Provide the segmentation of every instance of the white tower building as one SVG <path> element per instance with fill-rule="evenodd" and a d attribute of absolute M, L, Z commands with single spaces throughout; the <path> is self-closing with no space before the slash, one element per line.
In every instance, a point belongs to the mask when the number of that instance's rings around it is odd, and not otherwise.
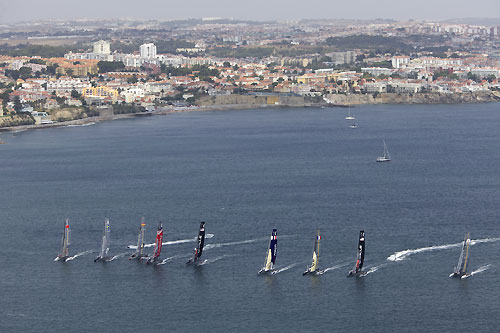
<path fill-rule="evenodd" d="M 156 46 L 152 43 L 145 43 L 147 44 L 142 44 L 140 47 L 140 54 L 141 58 L 148 58 L 146 59 L 156 58 L 157 52 Z"/>

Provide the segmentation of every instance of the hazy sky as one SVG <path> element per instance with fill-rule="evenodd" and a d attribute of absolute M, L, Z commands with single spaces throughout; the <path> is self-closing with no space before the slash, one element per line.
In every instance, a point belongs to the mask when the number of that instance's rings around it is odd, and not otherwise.
<path fill-rule="evenodd" d="M 368 19 L 372 18 L 415 19 L 441 20 L 451 18 L 478 17 L 500 17 L 500 0 L 494 0 L 350 0 L 244 0 L 141 0 L 86 0 L 82 1 L 70 0 L 0 0 L 0 22 L 6 22 L 45 19 L 101 18 L 130 18 L 163 20 L 208 17 L 216 17 L 260 20 L 277 19 L 332 18 L 355 18 Z"/>

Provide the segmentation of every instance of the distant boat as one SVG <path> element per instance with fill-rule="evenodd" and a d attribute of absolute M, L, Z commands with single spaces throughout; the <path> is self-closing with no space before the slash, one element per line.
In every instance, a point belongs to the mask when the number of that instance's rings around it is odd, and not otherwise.
<path fill-rule="evenodd" d="M 94 261 L 95 262 L 101 261 L 105 262 L 105 261 L 109 260 L 108 253 L 109 252 L 110 232 L 109 219 L 105 219 L 104 225 L 104 229 L 102 239 L 101 248 L 100 252 L 98 256 Z"/>
<path fill-rule="evenodd" d="M 275 264 L 277 252 L 277 229 L 273 229 L 272 232 L 264 266 L 258 273 L 259 274 L 274 274 L 274 270 L 273 269 Z"/>
<path fill-rule="evenodd" d="M 309 275 L 307 274 L 316 275 L 323 273 L 318 269 L 319 253 L 320 241 L 321 239 L 320 232 L 321 231 L 317 230 L 313 253 L 311 266 L 307 268 L 303 275 Z"/>
<path fill-rule="evenodd" d="M 156 264 L 160 256 L 162 247 L 163 237 L 163 232 L 162 225 L 163 224 L 159 223 L 156 236 L 154 252 L 148 257 L 147 264 Z"/>
<path fill-rule="evenodd" d="M 376 162 L 387 162 L 391 161 L 391 159 L 388 151 L 387 146 L 385 142 L 385 140 L 383 140 L 384 149 L 383 156 L 381 156 L 377 157 Z"/>
<path fill-rule="evenodd" d="M 357 128 L 357 124 L 356 123 L 352 123 L 349 127 L 353 129 Z"/>
<path fill-rule="evenodd" d="M 355 120 L 355 117 L 351 115 L 351 109 L 349 106 L 348 111 L 348 115 L 344 118 L 347 120 Z"/>
<path fill-rule="evenodd" d="M 145 228 L 146 224 L 143 217 L 141 221 L 138 237 L 137 248 L 135 252 L 129 257 L 129 260 L 134 259 L 141 259 L 146 256 L 143 252 L 144 248 L 144 238 Z"/>
<path fill-rule="evenodd" d="M 469 276 L 469 274 L 467 274 L 467 266 L 469 254 L 470 238 L 470 233 L 467 233 L 463 242 L 461 251 L 458 263 L 455 269 L 455 271 L 448 277 L 456 277 L 465 278 Z"/>
<path fill-rule="evenodd" d="M 70 236 L 70 232 L 69 219 L 66 219 L 65 224 L 64 233 L 63 231 L 61 250 L 55 260 L 65 262 L 67 258 L 68 260 L 69 254 Z"/>
<path fill-rule="evenodd" d="M 187 263 L 185 264 L 195 263 L 197 262 L 200 257 L 201 257 L 204 245 L 205 235 L 205 222 L 201 222 L 200 225 L 199 233 L 197 239 L 197 246 L 194 250 L 194 254 L 193 258 L 189 259 Z"/>
<path fill-rule="evenodd" d="M 366 275 L 366 272 L 362 271 L 363 266 L 364 262 L 365 250 L 365 237 L 364 230 L 360 230 L 359 237 L 357 255 L 356 262 L 354 268 L 348 273 L 348 277 L 354 276 L 358 277 Z"/>

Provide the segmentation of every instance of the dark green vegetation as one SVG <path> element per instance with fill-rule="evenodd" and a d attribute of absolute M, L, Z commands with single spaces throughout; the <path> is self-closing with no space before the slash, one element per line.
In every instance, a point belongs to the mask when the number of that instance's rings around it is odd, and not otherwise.
<path fill-rule="evenodd" d="M 121 70 L 126 66 L 120 61 L 99 61 L 97 64 L 100 73 L 114 72 L 117 71 Z"/>
<path fill-rule="evenodd" d="M 79 44 L 71 45 L 56 46 L 44 45 L 21 44 L 13 46 L 6 44 L 0 45 L 0 54 L 11 56 L 38 56 L 44 58 L 59 57 L 63 57 L 67 53 L 71 51 L 74 52 L 86 52 L 89 46 L 88 44 L 78 43 Z"/>

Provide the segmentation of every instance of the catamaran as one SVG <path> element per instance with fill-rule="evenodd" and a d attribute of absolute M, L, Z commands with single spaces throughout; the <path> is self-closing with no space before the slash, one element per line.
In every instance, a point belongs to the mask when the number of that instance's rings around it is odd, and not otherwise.
<path fill-rule="evenodd" d="M 162 225 L 163 224 L 159 223 L 156 235 L 155 246 L 154 252 L 148 257 L 147 264 L 156 264 L 158 260 L 161 253 L 163 238 L 163 232 Z"/>
<path fill-rule="evenodd" d="M 456 265 L 455 271 L 448 277 L 454 277 L 467 278 L 469 275 L 466 270 L 468 261 L 469 248 L 470 244 L 470 233 L 467 233 L 463 242 L 462 247 L 462 248 L 457 266 Z"/>
<path fill-rule="evenodd" d="M 361 230 L 359 235 L 359 239 L 358 246 L 356 263 L 354 267 L 351 271 L 349 271 L 348 277 L 353 276 L 359 277 L 362 276 L 366 275 L 366 272 L 362 271 L 363 263 L 364 265 L 365 245 L 365 237 L 364 230 Z"/>
<path fill-rule="evenodd" d="M 347 120 L 355 120 L 355 117 L 351 115 L 351 109 L 349 105 L 348 111 L 348 115 L 344 118 Z"/>
<path fill-rule="evenodd" d="M 109 250 L 109 240 L 110 242 L 109 233 L 110 235 L 109 219 L 105 219 L 104 225 L 104 229 L 102 239 L 101 249 L 99 254 L 97 258 L 93 261 L 96 262 L 101 261 L 105 262 L 105 261 L 109 260 L 108 254 Z"/>
<path fill-rule="evenodd" d="M 189 259 L 187 263 L 186 264 L 196 263 L 201 256 L 202 254 L 204 244 L 205 236 L 205 222 L 201 222 L 200 225 L 199 233 L 197 239 L 197 246 L 194 250 L 194 254 L 193 258 Z"/>
<path fill-rule="evenodd" d="M 56 257 L 55 261 L 60 261 L 65 262 L 67 258 L 68 259 L 69 255 L 70 235 L 70 231 L 69 220 L 68 217 L 65 221 L 65 226 L 62 238 L 62 243 L 61 250 L 57 257 Z"/>
<path fill-rule="evenodd" d="M 391 161 L 391 159 L 388 151 L 387 146 L 385 142 L 385 140 L 383 140 L 384 150 L 383 156 L 381 156 L 377 157 L 376 162 L 387 162 Z"/>
<path fill-rule="evenodd" d="M 315 275 L 322 274 L 322 271 L 318 270 L 319 253 L 320 240 L 321 240 L 320 232 L 321 231 L 317 230 L 312 259 L 312 263 L 310 267 L 309 266 L 303 274 L 304 275 L 309 275 L 307 274 Z"/>
<path fill-rule="evenodd" d="M 273 229 L 272 232 L 270 240 L 266 258 L 264 266 L 258 273 L 259 274 L 274 274 L 274 270 L 273 269 L 275 264 L 277 252 L 277 229 Z"/>
<path fill-rule="evenodd" d="M 136 251 L 129 257 L 129 260 L 136 259 L 141 259 L 146 256 L 143 252 L 144 248 L 144 238 L 145 228 L 146 224 L 143 217 L 141 221 L 138 238 L 137 247 Z"/>

